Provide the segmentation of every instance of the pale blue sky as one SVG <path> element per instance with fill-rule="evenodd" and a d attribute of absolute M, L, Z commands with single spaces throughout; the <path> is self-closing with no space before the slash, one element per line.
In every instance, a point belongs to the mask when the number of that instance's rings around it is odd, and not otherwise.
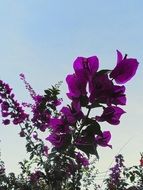
<path fill-rule="evenodd" d="M 114 156 L 125 143 L 131 138 L 133 138 L 122 151 L 124 154 L 128 164 L 138 164 L 139 154 L 143 149 L 143 126 L 142 122 L 143 112 L 143 79 L 142 81 L 143 69 L 142 63 L 143 55 L 143 25 L 142 21 L 143 15 L 143 0 L 122 0 L 118 1 L 114 0 L 64 0 L 5 0 L 0 2 L 0 78 L 11 84 L 20 101 L 30 100 L 26 92 L 22 83 L 19 79 L 19 75 L 22 71 L 27 76 L 27 80 L 31 83 L 35 90 L 40 93 L 52 84 L 64 79 L 68 73 L 72 73 L 72 62 L 78 56 L 87 56 L 96 55 L 99 57 L 101 64 L 100 68 L 113 68 L 116 61 L 116 48 L 132 57 L 136 57 L 140 63 L 139 69 L 135 78 L 127 84 L 128 105 L 124 108 L 128 113 L 122 117 L 120 126 L 110 126 L 107 124 L 103 125 L 105 129 L 110 128 L 113 136 L 112 139 L 113 150 L 100 148 L 100 159 L 98 165 L 99 169 L 106 170 Z M 18 127 L 14 126 L 9 127 L 1 126 L 0 133 L 2 157 L 4 158 L 8 171 L 17 171 L 17 162 L 25 157 L 24 140 L 18 137 Z M 66 87 L 64 83 L 62 87 L 62 96 L 65 98 Z"/>

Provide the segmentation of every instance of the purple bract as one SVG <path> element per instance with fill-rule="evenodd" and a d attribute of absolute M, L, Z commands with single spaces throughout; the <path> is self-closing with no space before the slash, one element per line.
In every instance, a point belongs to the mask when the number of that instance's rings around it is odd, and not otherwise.
<path fill-rule="evenodd" d="M 111 124 L 114 125 L 118 125 L 120 122 L 120 120 L 119 120 L 122 114 L 126 113 L 125 112 L 124 110 L 116 106 L 110 106 L 105 108 L 104 109 L 103 114 L 100 116 L 96 116 L 96 120 L 100 122 L 106 121 Z"/>
<path fill-rule="evenodd" d="M 122 84 L 123 84 L 130 80 L 135 74 L 138 67 L 138 63 L 139 64 L 137 60 L 133 58 L 127 58 L 126 55 L 124 59 L 122 55 L 118 50 L 117 52 L 117 64 L 116 66 L 111 73 L 110 76 L 112 78 L 117 82 L 115 83 Z"/>

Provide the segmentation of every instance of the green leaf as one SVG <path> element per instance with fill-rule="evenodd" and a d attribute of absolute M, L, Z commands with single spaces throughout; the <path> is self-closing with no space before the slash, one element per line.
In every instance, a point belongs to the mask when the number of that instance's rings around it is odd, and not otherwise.
<path fill-rule="evenodd" d="M 135 179 L 135 176 L 133 174 L 130 178 L 130 180 L 132 183 Z"/>
<path fill-rule="evenodd" d="M 142 176 L 142 174 L 138 171 L 134 171 L 132 172 L 138 175 L 138 176 Z"/>
<path fill-rule="evenodd" d="M 27 153 L 28 152 L 32 152 L 33 148 L 31 147 L 31 143 L 27 143 L 26 146 Z"/>
<path fill-rule="evenodd" d="M 96 121 L 92 120 L 93 121 L 89 121 L 92 122 L 87 126 L 88 127 L 81 132 L 81 133 L 86 135 L 87 136 L 92 136 L 96 134 L 98 135 L 102 135 L 101 127 L 100 126 Z"/>
<path fill-rule="evenodd" d="M 78 145 L 76 145 L 77 148 L 81 150 L 89 157 L 91 155 L 89 154 L 94 155 L 98 158 L 96 159 L 99 159 L 99 156 L 97 150 L 97 145 L 94 143 L 87 143 L 86 141 L 86 143 Z"/>
<path fill-rule="evenodd" d="M 34 156 L 34 152 L 31 153 L 29 158 L 31 159 L 29 160 L 32 160 Z"/>
<path fill-rule="evenodd" d="M 101 74 L 107 74 L 111 72 L 111 70 L 104 69 L 97 72 L 97 74 L 101 75 L 99 74 L 103 75 Z"/>

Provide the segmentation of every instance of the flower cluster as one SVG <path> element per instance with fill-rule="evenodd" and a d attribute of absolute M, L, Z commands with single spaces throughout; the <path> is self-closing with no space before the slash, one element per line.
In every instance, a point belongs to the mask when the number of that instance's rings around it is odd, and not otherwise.
<path fill-rule="evenodd" d="M 87 158 L 83 156 L 79 151 L 76 155 L 77 164 L 78 162 L 80 166 L 80 164 L 84 166 L 85 166 L 85 167 L 89 165 L 89 162 Z"/>
<path fill-rule="evenodd" d="M 3 124 L 5 125 L 9 125 L 11 121 L 14 125 L 16 125 L 23 123 L 27 118 L 28 120 L 28 114 L 26 114 L 22 107 L 14 98 L 14 94 L 12 93 L 12 89 L 10 88 L 8 84 L 7 84 L 2 81 L 0 81 L 0 102 L 1 110 L 1 114 L 3 118 Z"/>
<path fill-rule="evenodd" d="M 132 58 L 123 57 L 121 52 L 117 51 L 117 64 L 113 70 L 99 70 L 99 60 L 96 55 L 88 58 L 83 57 L 79 57 L 73 62 L 74 73 L 67 75 L 66 80 L 68 87 L 69 92 L 66 94 L 71 101 L 71 105 L 62 108 L 58 117 L 50 119 L 50 128 L 52 129 L 52 133 L 46 138 L 49 141 L 57 148 L 66 148 L 72 144 L 77 148 L 81 150 L 87 154 L 95 154 L 97 145 L 105 147 L 107 146 L 112 147 L 112 146 L 108 144 L 111 138 L 111 135 L 110 131 L 102 131 L 99 122 L 103 122 L 105 121 L 112 125 L 119 125 L 121 116 L 126 112 L 120 107 L 126 104 L 126 99 L 125 88 L 124 84 L 132 78 L 135 74 L 138 67 L 138 63 L 136 59 Z M 100 116 L 96 115 L 94 117 L 90 117 L 90 112 L 94 109 L 100 107 L 104 110 Z M 87 109 L 87 115 L 83 110 Z"/>
<path fill-rule="evenodd" d="M 121 189 L 128 190 L 142 190 L 143 188 L 143 169 L 141 165 L 142 164 L 129 167 L 126 167 L 124 163 L 124 159 L 122 154 L 118 154 L 120 155 L 115 156 L 115 164 L 112 168 L 108 169 L 110 170 L 109 177 L 104 180 L 105 185 L 106 183 L 106 188 L 104 189 L 111 190 L 116 189 L 123 190 Z M 141 155 L 141 161 L 142 159 L 142 153 Z"/>
<path fill-rule="evenodd" d="M 115 159 L 116 165 L 115 163 L 114 167 L 110 168 L 111 172 L 110 175 L 109 175 L 112 182 L 112 184 L 117 185 L 118 185 L 118 182 L 119 184 L 121 177 L 121 172 L 123 167 L 124 169 L 124 160 L 122 155 L 120 154 L 116 156 L 115 155 Z"/>
<path fill-rule="evenodd" d="M 81 57 L 77 57 L 73 64 L 74 72 L 75 73 L 67 75 L 66 80 L 68 87 L 68 91 L 67 96 L 70 100 L 70 104 L 66 106 L 65 105 L 60 108 L 56 108 L 62 104 L 62 100 L 58 96 L 60 83 L 54 86 L 50 89 L 46 90 L 44 95 L 37 94 L 26 80 L 24 74 L 20 74 L 20 78 L 24 83 L 34 102 L 33 104 L 25 103 L 21 104 L 24 106 L 30 108 L 30 114 L 25 113 L 21 105 L 14 99 L 14 95 L 10 87 L 2 81 L 0 81 L 0 99 L 1 113 L 3 118 L 3 124 L 7 125 L 11 123 L 15 125 L 19 124 L 21 129 L 20 134 L 21 137 L 25 137 L 27 141 L 26 147 L 31 159 L 35 156 L 38 157 L 39 162 L 38 164 L 43 165 L 46 175 L 52 176 L 52 180 L 55 179 L 58 171 L 60 179 L 65 179 L 66 176 L 65 171 L 69 174 L 74 175 L 71 177 L 75 178 L 74 174 L 79 178 L 80 171 L 81 167 L 86 167 L 89 165 L 89 160 L 90 155 L 94 155 L 98 158 L 97 146 L 113 148 L 110 144 L 111 134 L 109 130 L 105 131 L 101 130 L 100 122 L 107 122 L 112 125 L 119 125 L 121 116 L 126 112 L 120 107 L 126 105 L 125 83 L 129 81 L 135 74 L 138 67 L 138 61 L 133 58 L 128 58 L 127 55 L 122 56 L 121 52 L 117 51 L 117 64 L 113 70 L 99 70 L 99 60 L 97 56 L 87 57 L 89 58 Z M 39 132 L 43 132 L 47 133 L 48 130 L 48 136 L 46 136 L 44 140 L 39 137 Z M 40 173 L 35 173 L 30 177 L 36 180 Z M 97 115 L 96 111 L 99 107 L 102 111 L 101 115 Z M 46 144 L 48 140 L 53 146 L 49 149 Z M 47 164 L 52 163 L 49 168 L 47 172 Z M 47 159 L 45 163 L 43 157 Z"/>

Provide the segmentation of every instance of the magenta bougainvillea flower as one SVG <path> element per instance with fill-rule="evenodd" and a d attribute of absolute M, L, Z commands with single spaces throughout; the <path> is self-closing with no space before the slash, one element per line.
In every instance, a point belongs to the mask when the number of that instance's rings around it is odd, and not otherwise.
<path fill-rule="evenodd" d="M 10 107 L 8 102 L 4 101 L 1 103 L 1 107 L 2 111 L 8 111 L 9 107 Z"/>
<path fill-rule="evenodd" d="M 112 148 L 112 145 L 108 144 L 111 139 L 111 135 L 110 131 L 105 131 L 102 133 L 102 137 L 101 135 L 96 136 L 95 138 L 95 142 L 99 145 L 103 147 L 107 147 L 107 146 L 111 148 Z"/>
<path fill-rule="evenodd" d="M 83 112 L 81 110 L 80 104 L 72 104 L 71 107 L 64 107 L 61 109 L 62 115 L 63 113 L 63 116 L 66 120 L 69 125 L 74 125 L 77 121 L 81 120 L 84 116 Z"/>
<path fill-rule="evenodd" d="M 113 86 L 112 90 L 108 99 L 108 102 L 107 102 L 110 106 L 111 104 L 118 105 L 126 105 L 126 99 L 125 90 L 125 86 L 113 85 Z"/>
<path fill-rule="evenodd" d="M 61 109 L 61 113 L 62 112 L 64 117 L 66 120 L 70 125 L 74 125 L 76 123 L 77 119 L 76 118 L 76 114 L 74 117 L 74 114 L 73 114 L 71 109 L 68 107 L 64 107 Z"/>
<path fill-rule="evenodd" d="M 140 162 L 140 166 L 142 166 L 143 168 L 143 159 L 141 159 Z"/>
<path fill-rule="evenodd" d="M 97 101 L 107 103 L 108 100 L 112 91 L 112 87 L 113 85 L 111 79 L 110 81 L 107 74 L 98 74 L 98 73 L 93 76 L 91 82 L 90 80 L 89 85 L 90 96 L 89 98 L 91 103 L 94 103 L 92 102 Z"/>
<path fill-rule="evenodd" d="M 4 119 L 3 122 L 4 125 L 9 125 L 10 124 L 10 120 L 8 119 Z"/>
<path fill-rule="evenodd" d="M 63 118 L 51 118 L 50 121 L 49 125 L 50 127 L 54 132 L 55 133 L 61 133 L 59 132 L 63 133 L 67 133 L 70 132 L 69 125 Z"/>
<path fill-rule="evenodd" d="M 71 74 L 73 75 L 69 75 L 66 77 L 66 81 L 68 85 L 69 93 L 67 93 L 68 98 L 72 100 L 74 102 L 80 102 L 81 105 L 86 105 L 88 101 L 87 93 L 86 89 L 87 83 L 85 79 L 86 78 L 80 78 L 75 74 Z"/>
<path fill-rule="evenodd" d="M 100 122 L 106 121 L 111 124 L 114 125 L 118 125 L 120 123 L 120 119 L 121 115 L 125 113 L 126 112 L 122 109 L 116 106 L 111 106 L 104 108 L 104 110 L 101 116 L 96 116 L 96 120 Z"/>
<path fill-rule="evenodd" d="M 70 75 L 69 75 L 66 77 L 67 85 L 68 83 L 69 93 L 67 94 L 70 99 L 75 98 L 79 98 L 81 96 L 85 96 L 87 94 L 86 89 L 86 83 L 84 79 L 82 81 L 80 80 L 79 79 L 77 75 L 74 74 Z"/>
<path fill-rule="evenodd" d="M 12 92 L 12 88 L 9 87 L 9 85 L 0 80 L 0 97 L 1 111 L 2 115 L 4 118 L 7 117 L 7 119 L 4 119 L 3 122 L 4 125 L 8 125 L 12 122 L 15 125 L 21 124 L 22 123 L 28 119 L 29 115 L 25 113 L 25 112 L 22 107 L 17 101 L 14 97 L 15 97 L 13 93 Z"/>
<path fill-rule="evenodd" d="M 45 139 L 47 140 L 56 147 L 58 148 L 63 146 L 64 144 L 65 142 L 66 144 L 65 139 L 66 134 L 60 134 L 52 133 Z"/>
<path fill-rule="evenodd" d="M 74 61 L 73 66 L 76 74 L 79 78 L 83 78 L 87 80 L 91 78 L 91 76 L 92 76 L 97 72 L 99 65 L 99 61 L 97 57 L 98 56 L 93 56 L 91 57 L 86 58 L 84 57 L 76 57 L 78 58 Z"/>
<path fill-rule="evenodd" d="M 83 157 L 83 153 L 82 155 L 79 151 L 78 154 L 77 152 L 75 156 L 77 163 L 78 163 L 84 166 L 85 167 L 86 167 L 90 164 L 89 163 L 88 157 L 87 159 L 84 155 Z"/>
<path fill-rule="evenodd" d="M 117 51 L 117 64 L 116 66 L 111 73 L 110 76 L 112 78 L 117 82 L 115 83 L 122 84 L 123 84 L 130 80 L 135 74 L 138 67 L 138 63 L 139 64 L 137 60 L 133 58 L 127 58 L 125 55 L 124 59 L 121 53 L 122 52 Z"/>
<path fill-rule="evenodd" d="M 48 156 L 48 152 L 49 148 L 46 146 L 44 146 L 42 151 L 43 155 Z"/>
<path fill-rule="evenodd" d="M 26 137 L 24 136 L 26 135 L 24 130 L 22 129 L 19 134 L 21 138 L 22 137 Z"/>
<path fill-rule="evenodd" d="M 29 92 L 31 97 L 34 99 L 35 99 L 36 95 L 37 97 L 36 93 L 31 86 L 26 80 L 25 76 L 22 72 L 19 76 L 20 76 L 20 78 L 24 83 L 26 88 Z"/>

